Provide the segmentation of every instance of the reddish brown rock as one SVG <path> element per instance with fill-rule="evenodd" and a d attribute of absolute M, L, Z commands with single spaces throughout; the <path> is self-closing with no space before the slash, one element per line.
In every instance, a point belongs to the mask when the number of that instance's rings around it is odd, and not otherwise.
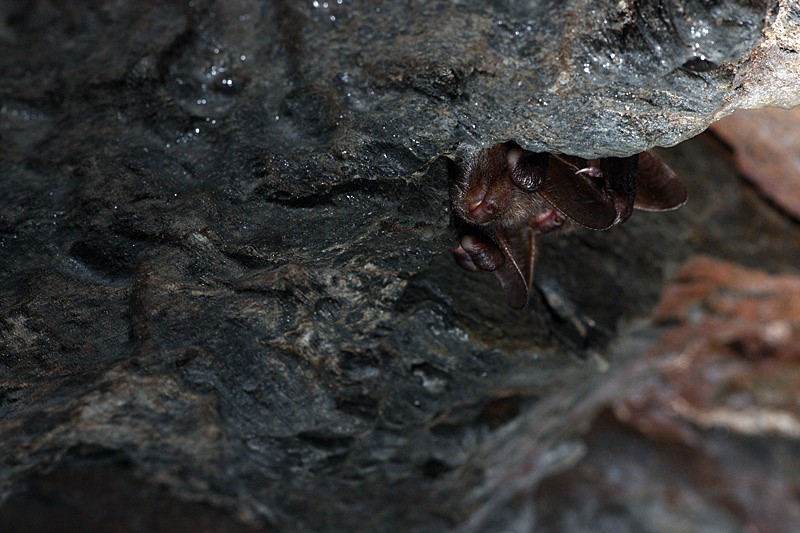
<path fill-rule="evenodd" d="M 610 391 L 612 410 L 602 412 L 585 437 L 587 454 L 575 467 L 547 479 L 536 489 L 537 526 L 544 531 L 748 531 L 795 532 L 800 528 L 800 486 L 797 475 L 800 453 L 800 407 L 797 392 L 800 381 L 800 276 L 774 274 L 700 256 L 685 264 L 667 287 L 655 312 L 656 323 L 667 328 L 653 349 L 625 371 Z"/>
<path fill-rule="evenodd" d="M 713 125 L 711 130 L 732 148 L 737 166 L 742 174 L 773 202 L 796 219 L 800 219 L 800 107 L 789 110 L 772 108 L 768 109 L 739 110 Z"/>
<path fill-rule="evenodd" d="M 800 277 L 793 275 L 774 275 L 721 261 L 702 257 L 691 260 L 681 269 L 667 288 L 655 312 L 655 319 L 660 323 L 673 325 L 642 364 L 656 369 L 654 373 L 649 369 L 631 397 L 616 403 L 615 410 L 620 418 L 653 435 L 691 441 L 696 429 L 720 428 L 737 433 L 751 435 L 773 434 L 800 439 L 800 406 L 797 401 L 797 391 L 800 387 Z"/>

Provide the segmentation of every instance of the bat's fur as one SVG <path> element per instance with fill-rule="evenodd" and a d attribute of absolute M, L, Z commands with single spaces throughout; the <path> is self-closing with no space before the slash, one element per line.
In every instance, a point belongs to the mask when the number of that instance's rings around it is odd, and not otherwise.
<path fill-rule="evenodd" d="M 536 239 L 539 234 L 572 229 L 578 223 L 593 229 L 604 229 L 625 222 L 634 207 L 651 210 L 669 210 L 682 205 L 686 198 L 685 187 L 669 168 L 654 155 L 649 153 L 642 154 L 643 166 L 637 170 L 638 156 L 589 160 L 574 157 L 531 153 L 511 141 L 483 149 L 462 147 L 451 170 L 450 193 L 453 211 L 460 237 L 460 245 L 453 251 L 456 262 L 469 271 L 492 271 L 501 283 L 508 303 L 517 309 L 524 306 L 530 289 L 536 248 Z M 637 195 L 637 184 L 641 186 L 642 194 Z"/>

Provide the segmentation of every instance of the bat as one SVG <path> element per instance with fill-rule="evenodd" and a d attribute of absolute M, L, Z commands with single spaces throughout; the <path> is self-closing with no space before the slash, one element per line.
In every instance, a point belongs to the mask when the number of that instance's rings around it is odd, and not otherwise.
<path fill-rule="evenodd" d="M 624 223 L 635 209 L 661 211 L 674 209 L 686 202 L 687 190 L 671 169 L 653 153 L 645 152 L 624 158 L 612 157 L 585 159 L 568 155 L 530 152 L 510 141 L 464 155 L 450 161 L 450 199 L 460 244 L 453 250 L 455 261 L 468 271 L 492 271 L 499 281 L 508 305 L 521 310 L 527 303 L 533 275 L 537 236 L 557 231 L 565 232 L 580 226 L 596 230 L 603 230 Z"/>

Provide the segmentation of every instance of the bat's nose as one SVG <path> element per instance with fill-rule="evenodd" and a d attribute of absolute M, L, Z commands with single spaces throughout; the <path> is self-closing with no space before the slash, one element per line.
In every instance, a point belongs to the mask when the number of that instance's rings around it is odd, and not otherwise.
<path fill-rule="evenodd" d="M 472 199 L 468 205 L 468 213 L 469 217 L 476 221 L 481 222 L 488 220 L 497 212 L 498 207 L 497 202 L 493 199 L 488 197 L 488 194 L 484 194 Z"/>

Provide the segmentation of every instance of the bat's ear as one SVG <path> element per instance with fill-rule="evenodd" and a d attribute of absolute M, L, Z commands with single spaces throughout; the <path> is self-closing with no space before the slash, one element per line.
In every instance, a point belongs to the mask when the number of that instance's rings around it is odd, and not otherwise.
<path fill-rule="evenodd" d="M 681 206 L 686 202 L 688 194 L 684 185 L 676 175 L 660 158 L 649 152 L 643 152 L 639 156 L 638 172 L 636 182 L 636 194 L 634 206 L 638 209 L 652 211 L 662 211 L 674 209 Z"/>
<path fill-rule="evenodd" d="M 522 190 L 528 192 L 535 192 L 539 190 L 547 176 L 550 154 L 529 152 L 520 149 L 516 150 L 509 150 L 509 163 L 512 167 L 511 178 L 513 183 Z"/>
<path fill-rule="evenodd" d="M 565 215 L 579 224 L 591 229 L 602 230 L 611 227 L 617 219 L 617 213 L 613 199 L 589 179 L 581 174 L 576 173 L 574 168 L 559 158 L 554 157 L 550 159 L 547 177 L 538 192 L 550 203 Z"/>
<path fill-rule="evenodd" d="M 500 283 L 507 303 L 515 309 L 521 309 L 527 304 L 530 281 L 526 279 L 519 266 L 515 257 L 531 252 L 527 250 L 518 250 L 512 249 L 508 239 L 501 235 L 496 235 L 497 243 L 480 234 L 467 234 L 461 237 L 460 245 L 453 251 L 456 262 L 463 268 L 470 271 L 489 271 L 493 273 Z M 534 259 L 529 257 L 530 262 Z"/>
<path fill-rule="evenodd" d="M 469 257 L 469 261 L 475 268 L 475 270 L 494 271 L 501 267 L 506 261 L 502 250 L 493 242 L 484 236 L 477 234 L 465 234 L 461 239 L 459 248 L 456 250 L 461 250 Z M 464 266 L 468 270 L 473 270 L 468 266 Z"/>
<path fill-rule="evenodd" d="M 515 309 L 522 309 L 527 305 L 535 256 L 535 237 L 528 230 L 522 235 L 510 235 L 498 232 L 494 236 L 505 257 L 505 262 L 494 271 L 503 291 L 507 304 Z"/>
<path fill-rule="evenodd" d="M 519 271 L 514 269 L 511 262 L 509 260 L 501 267 L 494 271 L 494 273 L 498 280 L 504 293 L 507 304 L 514 309 L 522 309 L 527 305 L 529 292 L 529 288 L 524 282 Z"/>
<path fill-rule="evenodd" d="M 606 182 L 605 186 L 612 192 L 616 215 L 615 225 L 623 223 L 631 216 L 637 192 L 637 183 L 636 178 L 639 159 L 638 155 L 626 157 L 605 157 L 600 160 L 600 168 Z"/>

